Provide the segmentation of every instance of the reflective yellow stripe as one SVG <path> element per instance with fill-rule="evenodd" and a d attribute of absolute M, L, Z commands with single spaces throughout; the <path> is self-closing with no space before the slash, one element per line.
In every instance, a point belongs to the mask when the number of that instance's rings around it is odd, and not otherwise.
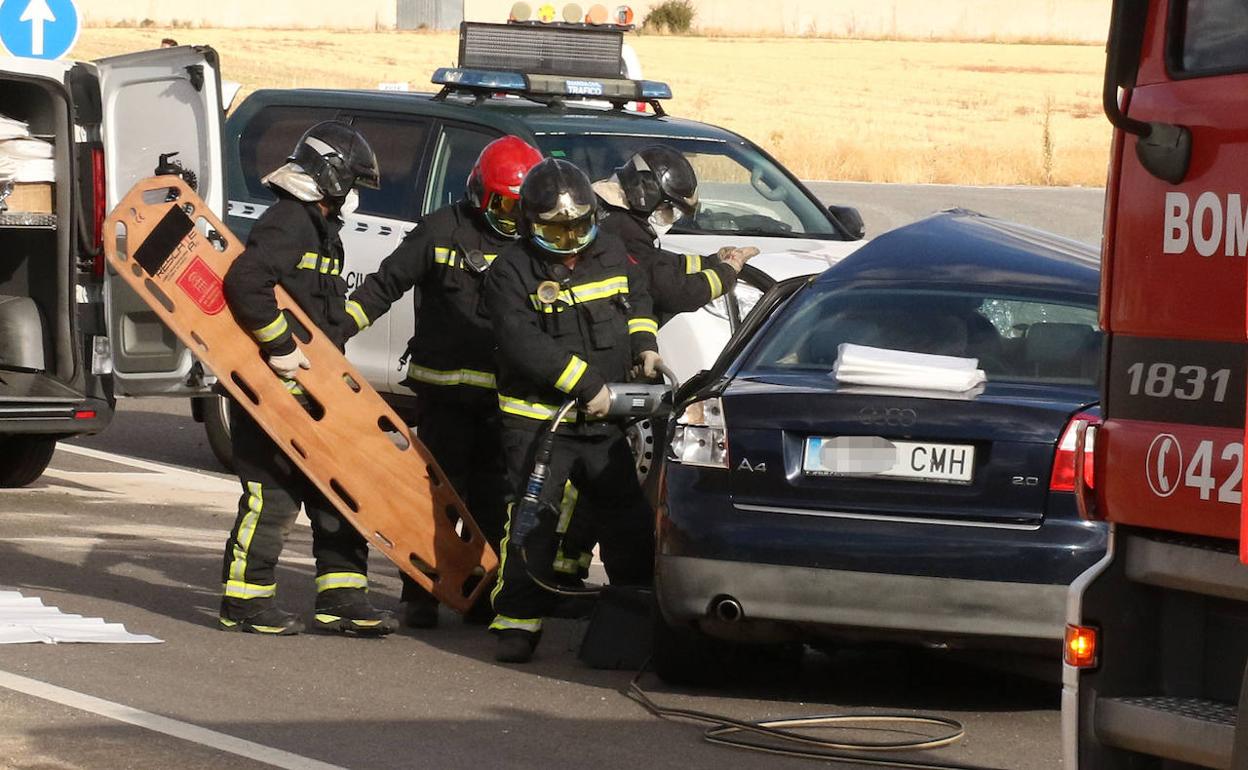
<path fill-rule="evenodd" d="M 502 589 L 506 572 L 507 555 L 509 550 L 508 546 L 510 537 L 511 515 L 515 504 L 509 502 L 506 507 L 506 518 L 504 530 L 504 536 L 500 543 L 499 550 L 499 558 L 500 560 L 495 584 L 490 593 L 491 606 L 495 602 L 496 598 Z"/>
<path fill-rule="evenodd" d="M 330 590 L 341 589 L 367 589 L 368 585 L 367 576 L 361 573 L 345 572 L 319 574 L 315 580 L 316 589 L 318 593 Z"/>
<path fill-rule="evenodd" d="M 540 631 L 542 627 L 542 618 L 528 619 L 513 618 L 497 614 L 490 626 L 490 630 L 521 630 L 536 633 Z"/>
<path fill-rule="evenodd" d="M 551 420 L 556 416 L 561 407 L 538 403 L 525 401 L 499 394 L 500 409 L 505 413 L 527 418 L 541 420 Z M 563 423 L 573 423 L 576 418 L 572 413 L 564 418 Z"/>
<path fill-rule="evenodd" d="M 455 264 L 455 258 L 458 254 L 455 250 L 444 247 L 434 247 L 435 262 L 438 264 L 450 265 Z"/>
<path fill-rule="evenodd" d="M 276 595 L 276 585 L 266 585 L 250 584 L 243 581 L 230 580 L 223 585 L 223 593 L 227 598 L 244 599 L 269 598 Z"/>
<path fill-rule="evenodd" d="M 487 264 L 492 264 L 497 258 L 499 254 L 484 254 L 483 256 Z"/>
<path fill-rule="evenodd" d="M 247 503 L 247 511 L 239 525 L 228 574 L 231 583 L 237 582 L 244 586 L 245 575 L 249 551 L 263 508 L 263 489 L 261 484 L 254 482 L 246 482 L 245 487 L 248 494 Z"/>
<path fill-rule="evenodd" d="M 282 382 L 286 389 L 293 395 L 298 396 L 305 395 L 305 392 L 297 381 L 283 379 Z"/>
<path fill-rule="evenodd" d="M 714 269 L 702 270 L 702 274 L 710 285 L 711 297 L 712 301 L 723 294 L 723 287 L 721 279 Z"/>
<path fill-rule="evenodd" d="M 362 330 L 370 326 L 371 322 L 360 304 L 353 300 L 346 302 L 346 310 L 356 323 L 358 328 Z"/>
<path fill-rule="evenodd" d="M 450 370 L 435 370 L 413 364 L 409 365 L 407 374 L 410 379 L 427 384 L 442 386 L 449 386 L 466 385 L 489 389 L 497 389 L 496 376 L 491 373 L 468 369 Z"/>
<path fill-rule="evenodd" d="M 657 323 L 654 319 L 646 318 L 635 318 L 629 320 L 628 324 L 629 334 L 648 333 L 657 335 L 659 327 Z"/>
<path fill-rule="evenodd" d="M 296 268 L 300 269 L 317 270 L 319 264 L 320 256 L 319 254 L 312 252 L 304 254 Z"/>
<path fill-rule="evenodd" d="M 557 527 L 557 533 L 562 535 L 566 533 L 570 525 L 579 497 L 579 491 L 569 480 L 565 485 L 563 495 L 560 506 L 560 517 Z"/>
<path fill-rule="evenodd" d="M 582 359 L 574 354 L 556 382 L 555 387 L 559 390 L 565 393 L 570 393 L 580 382 L 588 367 L 587 363 Z"/>
<path fill-rule="evenodd" d="M 617 276 L 612 278 L 601 281 L 571 287 L 569 293 L 574 297 L 575 301 L 581 303 L 610 298 L 622 294 L 627 294 L 629 289 L 627 276 Z"/>
<path fill-rule="evenodd" d="M 702 256 L 691 254 L 685 254 L 685 260 L 686 264 L 685 268 L 687 274 L 695 274 L 702 270 Z"/>
<path fill-rule="evenodd" d="M 278 316 L 273 322 L 263 327 L 252 332 L 259 342 L 264 343 L 271 342 L 279 338 L 288 331 L 288 323 L 283 312 L 279 312 Z"/>

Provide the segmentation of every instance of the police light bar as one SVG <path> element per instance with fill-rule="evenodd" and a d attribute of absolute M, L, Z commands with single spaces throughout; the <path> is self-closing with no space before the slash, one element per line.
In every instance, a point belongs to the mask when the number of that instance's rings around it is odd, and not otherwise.
<path fill-rule="evenodd" d="M 517 95 L 537 99 L 590 99 L 607 101 L 618 106 L 635 101 L 646 102 L 652 105 L 658 114 L 663 114 L 657 102 L 672 99 L 671 89 L 666 83 L 651 81 L 638 81 L 615 78 L 588 79 L 544 74 L 525 74 L 516 72 L 459 68 L 439 68 L 433 75 L 432 82 L 443 87 L 443 94 L 459 91 L 484 96 L 500 93 Z"/>
<path fill-rule="evenodd" d="M 550 25 L 498 24 L 463 22 L 460 29 L 459 67 L 466 69 L 539 73 L 580 78 L 620 78 L 624 71 L 623 54 L 623 32 L 619 29 L 578 25 Z"/>

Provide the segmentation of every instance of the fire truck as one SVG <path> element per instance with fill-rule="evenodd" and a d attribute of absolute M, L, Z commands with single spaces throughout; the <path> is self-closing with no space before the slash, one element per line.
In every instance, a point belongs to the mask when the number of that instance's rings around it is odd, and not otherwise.
<path fill-rule="evenodd" d="M 1104 377 L 1103 425 L 1082 425 L 1078 498 L 1085 515 L 1111 523 L 1109 554 L 1071 587 L 1063 685 L 1064 767 L 1085 770 L 1177 770 L 1196 767 L 1248 769 L 1248 730 L 1236 735 L 1237 712 L 1248 695 L 1248 539 L 1242 538 L 1246 379 L 1248 266 L 1248 3 L 1243 0 L 1114 0 L 1103 105 L 1115 130 L 1106 201 L 1101 318 L 1108 340 Z"/>

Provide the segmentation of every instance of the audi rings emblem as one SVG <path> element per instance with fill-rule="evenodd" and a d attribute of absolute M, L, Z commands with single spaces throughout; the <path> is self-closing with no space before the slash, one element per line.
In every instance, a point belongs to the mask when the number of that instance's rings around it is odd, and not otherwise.
<path fill-rule="evenodd" d="M 869 426 L 911 427 L 917 423 L 917 413 L 914 409 L 870 407 L 865 407 L 859 413 L 859 419 L 862 424 Z"/>

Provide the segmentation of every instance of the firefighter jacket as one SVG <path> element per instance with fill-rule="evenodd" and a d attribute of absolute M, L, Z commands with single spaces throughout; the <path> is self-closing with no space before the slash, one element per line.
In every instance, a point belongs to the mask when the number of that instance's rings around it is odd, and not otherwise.
<path fill-rule="evenodd" d="M 318 328 L 341 349 L 353 323 L 345 308 L 347 285 L 342 276 L 343 248 L 339 233 L 341 222 L 323 215 L 318 204 L 301 202 L 278 190 L 279 201 L 262 215 L 250 232 L 245 249 L 229 268 L 224 280 L 225 296 L 239 323 L 254 335 L 266 352 L 272 355 L 284 355 L 296 349 L 291 320 L 278 309 L 274 289 L 279 284 L 287 291 Z"/>
<path fill-rule="evenodd" d="M 500 236 L 482 222 L 468 203 L 462 201 L 429 214 L 380 265 L 352 294 L 346 308 L 354 319 L 355 331 L 362 330 L 382 316 L 409 290 L 415 287 L 416 330 L 407 348 L 407 385 L 417 389 L 436 388 L 439 394 L 471 396 L 496 389 L 493 330 L 483 312 L 481 293 L 487 269 L 502 249 L 515 241 Z"/>
<path fill-rule="evenodd" d="M 607 382 L 627 382 L 633 364 L 643 351 L 657 351 L 657 326 L 643 269 L 627 255 L 622 243 L 608 235 L 602 234 L 582 252 L 578 262 L 570 272 L 544 258 L 539 248 L 526 241 L 509 246 L 493 265 L 486 283 L 486 305 L 494 327 L 499 373 L 499 401 L 503 416 L 548 422 L 570 397 L 587 404 Z M 601 427 L 590 424 L 577 429 L 596 433 Z M 575 411 L 569 422 L 578 421 Z"/>
<path fill-rule="evenodd" d="M 638 262 L 646 272 L 655 314 L 662 325 L 679 313 L 694 311 L 732 290 L 737 280 L 737 271 L 716 256 L 705 257 L 689 254 L 679 254 L 661 249 L 656 244 L 656 237 L 648 222 L 626 210 L 603 204 L 607 213 L 602 224 L 603 231 L 614 235 L 623 242 L 630 256 Z"/>

